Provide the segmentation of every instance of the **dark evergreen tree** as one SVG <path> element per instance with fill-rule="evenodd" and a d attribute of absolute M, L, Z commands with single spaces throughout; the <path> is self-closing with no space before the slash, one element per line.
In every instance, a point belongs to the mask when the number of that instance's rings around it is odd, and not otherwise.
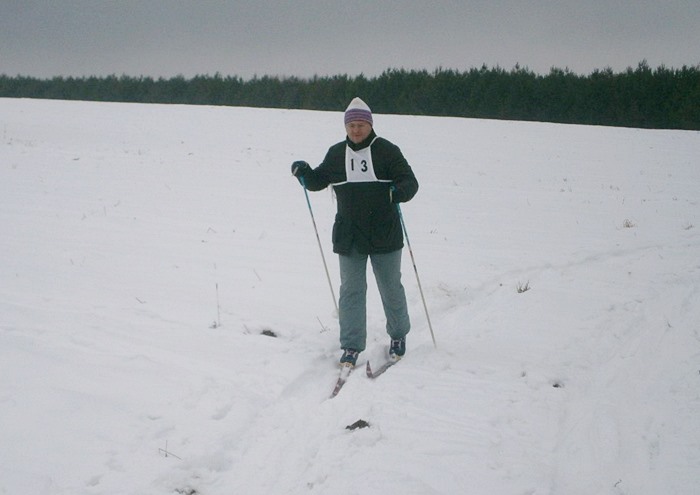
<path fill-rule="evenodd" d="M 600 125 L 689 129 L 700 130 L 700 66 L 684 66 L 680 69 L 671 69 L 663 66 L 653 69 L 643 60 L 635 67 L 616 74 L 609 68 L 593 71 L 589 76 L 579 76 L 567 69 L 552 68 L 544 77 L 518 65 L 509 71 L 484 65 L 464 72 L 440 68 L 430 72 L 423 70 L 388 69 L 376 77 L 338 75 L 306 79 L 257 76 L 245 81 L 239 77 L 198 75 L 190 79 L 180 76 L 167 79 L 160 78 L 120 76 L 38 79 L 29 77 L 0 75 L 0 97 L 71 99 L 132 102 L 246 106 L 341 111 L 354 95 L 363 97 L 377 113 L 386 113 L 543 121 Z"/>

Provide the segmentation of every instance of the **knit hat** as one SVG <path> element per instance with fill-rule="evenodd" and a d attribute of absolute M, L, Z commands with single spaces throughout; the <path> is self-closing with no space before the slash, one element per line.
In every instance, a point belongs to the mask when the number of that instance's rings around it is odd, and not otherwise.
<path fill-rule="evenodd" d="M 363 100 L 356 96 L 350 103 L 345 112 L 344 121 L 346 126 L 350 122 L 359 120 L 368 122 L 371 125 L 373 125 L 373 120 L 371 111 L 368 105 Z"/>

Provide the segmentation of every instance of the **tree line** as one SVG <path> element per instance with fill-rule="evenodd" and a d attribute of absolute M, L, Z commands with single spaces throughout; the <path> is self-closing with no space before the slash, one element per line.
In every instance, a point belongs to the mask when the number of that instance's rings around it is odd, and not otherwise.
<path fill-rule="evenodd" d="M 236 76 L 200 75 L 190 78 L 183 77 L 161 78 L 121 76 L 92 77 L 56 77 L 48 79 L 0 75 L 0 97 L 39 98 L 73 100 L 239 106 L 340 111 L 355 96 L 361 96 L 378 113 L 464 117 L 632 127 L 700 130 L 700 65 L 672 69 L 663 66 L 653 69 L 643 60 L 637 66 L 617 73 L 608 68 L 580 76 L 567 69 L 554 68 L 545 76 L 516 65 L 512 70 L 485 66 L 464 71 L 439 68 L 433 71 L 421 70 L 390 69 L 375 77 L 341 75 L 307 78 L 262 76 L 246 80 Z"/>

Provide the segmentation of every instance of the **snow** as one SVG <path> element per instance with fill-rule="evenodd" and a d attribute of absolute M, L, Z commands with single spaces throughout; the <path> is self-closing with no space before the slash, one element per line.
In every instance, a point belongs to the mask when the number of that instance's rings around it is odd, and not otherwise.
<path fill-rule="evenodd" d="M 403 274 L 413 321 L 406 359 L 373 382 L 357 370 L 336 398 L 328 399 L 337 374 L 338 324 L 303 190 L 288 172 L 293 159 L 319 163 L 328 146 L 343 138 L 342 113 L 255 109 L 0 99 L 0 494 L 386 494 L 693 494 L 700 479 L 700 132 L 629 129 L 445 118 L 375 115 L 377 132 L 402 147 L 422 186 L 416 198 L 402 207 L 437 344 L 434 348 L 408 250 L 404 250 Z M 330 191 L 309 194 L 334 288 L 338 289 L 337 260 L 329 244 L 335 205 Z M 368 349 L 359 359 L 377 361 L 387 343 L 380 301 L 370 275 Z M 371 427 L 352 431 L 344 428 L 362 418 Z"/>

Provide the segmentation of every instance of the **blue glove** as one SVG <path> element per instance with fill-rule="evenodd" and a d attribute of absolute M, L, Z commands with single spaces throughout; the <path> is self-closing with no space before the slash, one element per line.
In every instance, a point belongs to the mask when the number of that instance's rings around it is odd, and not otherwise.
<path fill-rule="evenodd" d="M 299 178 L 302 177 L 311 170 L 310 165 L 305 161 L 294 161 L 291 167 L 291 171 L 294 176 Z"/>

